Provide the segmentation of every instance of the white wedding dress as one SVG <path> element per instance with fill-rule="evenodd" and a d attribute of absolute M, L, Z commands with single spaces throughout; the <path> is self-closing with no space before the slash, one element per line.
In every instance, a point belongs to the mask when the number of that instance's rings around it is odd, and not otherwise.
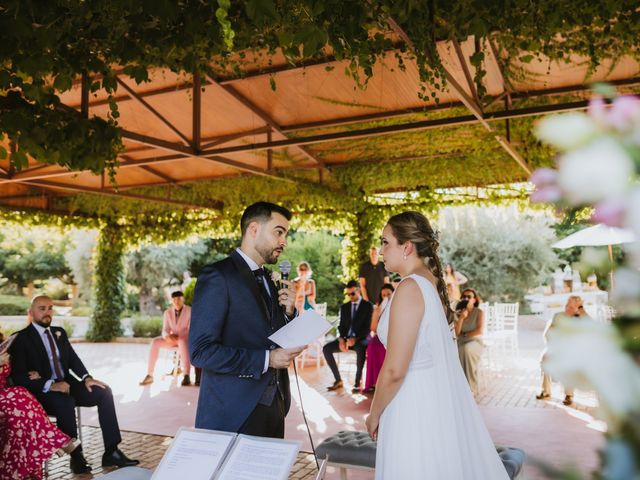
<path fill-rule="evenodd" d="M 381 416 L 378 434 L 375 476 L 377 480 L 509 480 L 508 475 L 497 453 L 468 385 L 460 364 L 457 348 L 446 320 L 441 301 L 436 289 L 429 281 L 418 275 L 409 275 L 417 282 L 423 295 L 425 310 L 419 329 L 418 337 L 408 371 L 402 385 Z M 378 327 L 378 334 L 383 344 L 387 347 L 390 305 L 383 311 Z"/>

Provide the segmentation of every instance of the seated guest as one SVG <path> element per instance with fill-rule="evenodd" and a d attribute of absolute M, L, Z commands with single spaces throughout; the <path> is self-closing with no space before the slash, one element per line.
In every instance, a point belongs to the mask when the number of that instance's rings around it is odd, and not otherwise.
<path fill-rule="evenodd" d="M 385 358 L 386 351 L 384 346 L 377 336 L 377 326 L 382 312 L 387 306 L 394 291 L 393 285 L 389 283 L 382 285 L 377 304 L 374 307 L 371 324 L 370 337 L 367 348 L 366 357 L 366 374 L 364 392 L 371 393 L 374 391 L 378 376 Z"/>
<path fill-rule="evenodd" d="M 7 381 L 11 371 L 9 359 L 8 349 L 15 337 L 11 337 L 5 341 L 0 331 L 0 479 L 43 479 L 42 466 L 54 453 L 61 455 L 72 452 L 79 445 L 78 441 L 69 437 L 51 423 L 48 416 L 36 399 L 25 388 L 18 386 L 8 386 Z M 37 372 L 29 372 L 32 377 L 37 378 Z"/>
<path fill-rule="evenodd" d="M 48 414 L 56 417 L 58 428 L 70 437 L 74 438 L 78 437 L 75 410 L 76 406 L 97 406 L 105 449 L 102 459 L 102 466 L 112 466 L 121 467 L 137 465 L 139 461 L 130 459 L 118 448 L 121 438 L 112 393 L 107 385 L 91 377 L 70 343 L 64 329 L 59 327 L 51 327 L 53 304 L 48 296 L 38 296 L 33 299 L 28 312 L 30 325 L 17 333 L 9 350 L 11 357 L 12 380 L 16 384 L 24 387 L 35 396 Z M 91 467 L 83 456 L 82 447 L 78 447 L 71 453 L 70 468 L 76 474 L 89 472 Z"/>
<path fill-rule="evenodd" d="M 333 353 L 340 352 L 355 351 L 357 355 L 357 365 L 355 383 L 352 392 L 357 394 L 360 390 L 361 378 L 366 356 L 366 351 L 373 310 L 373 304 L 361 297 L 359 282 L 351 280 L 347 285 L 347 294 L 351 300 L 341 306 L 338 331 L 339 335 L 337 339 L 326 344 L 323 348 L 324 357 L 333 374 L 335 381 L 327 390 L 332 391 L 342 387 L 343 383 Z"/>
<path fill-rule="evenodd" d="M 485 346 L 482 340 L 482 335 L 484 324 L 484 313 L 479 307 L 481 300 L 476 291 L 472 289 L 467 289 L 462 292 L 462 299 L 458 304 L 456 308 L 456 318 L 454 325 L 458 346 L 458 351 L 461 364 L 471 390 L 475 396 L 478 392 L 478 368 L 481 356 L 484 350 Z"/>
<path fill-rule="evenodd" d="M 568 299 L 563 312 L 556 313 L 546 326 L 543 333 L 543 337 L 546 345 L 547 339 L 547 335 L 549 331 L 559 319 L 577 317 L 586 318 L 590 318 L 584 309 L 582 298 L 576 295 L 572 295 Z M 536 399 L 540 400 L 550 398 L 551 394 L 551 376 L 542 368 L 542 390 L 540 394 L 536 395 Z M 574 388 L 565 387 L 565 397 L 563 401 L 563 405 L 571 405 L 573 402 Z M 545 346 L 541 359 L 541 365 L 544 361 L 547 351 Z"/>
<path fill-rule="evenodd" d="M 184 296 L 182 291 L 177 291 L 172 293 L 171 297 L 172 306 L 164 312 L 162 336 L 154 338 L 151 345 L 148 362 L 148 369 L 147 374 L 144 379 L 140 382 L 140 386 L 153 383 L 153 375 L 160 348 L 171 348 L 177 346 L 180 360 L 184 374 L 182 385 L 186 386 L 191 384 L 190 375 L 191 364 L 188 349 L 188 343 L 189 329 L 191 317 L 191 308 L 184 304 Z"/>

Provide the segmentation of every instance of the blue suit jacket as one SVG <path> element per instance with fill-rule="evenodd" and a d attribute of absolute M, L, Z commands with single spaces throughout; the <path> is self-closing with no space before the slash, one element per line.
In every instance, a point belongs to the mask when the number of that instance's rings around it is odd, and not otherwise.
<path fill-rule="evenodd" d="M 248 265 L 237 252 L 233 251 L 229 257 L 206 267 L 198 278 L 195 289 L 189 336 L 189 349 L 193 365 L 202 368 L 202 374 L 195 426 L 201 428 L 237 432 L 255 408 L 274 374 L 272 368 L 262 374 L 265 362 L 265 351 L 276 346 L 266 337 L 286 323 L 282 309 L 277 304 L 271 312 L 260 292 L 254 275 Z M 283 393 L 287 413 L 290 405 L 289 379 L 287 369 L 276 370 Z M 275 285 L 269 280 L 273 298 L 277 298 Z"/>

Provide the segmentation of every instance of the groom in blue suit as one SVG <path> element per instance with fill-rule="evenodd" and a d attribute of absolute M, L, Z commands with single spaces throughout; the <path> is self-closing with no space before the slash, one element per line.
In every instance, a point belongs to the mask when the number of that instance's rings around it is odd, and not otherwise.
<path fill-rule="evenodd" d="M 266 202 L 259 202 L 247 207 L 241 218 L 242 245 L 224 259 L 205 268 L 196 283 L 189 336 L 189 349 L 193 365 L 202 368 L 202 375 L 195 424 L 198 428 L 228 431 L 268 437 L 284 438 L 284 420 L 290 406 L 290 395 L 288 369 L 291 362 L 304 348 L 287 349 L 279 348 L 267 338 L 295 315 L 295 293 L 287 280 L 279 291 L 263 264 L 275 264 L 286 245 L 291 213 L 285 208 Z"/>

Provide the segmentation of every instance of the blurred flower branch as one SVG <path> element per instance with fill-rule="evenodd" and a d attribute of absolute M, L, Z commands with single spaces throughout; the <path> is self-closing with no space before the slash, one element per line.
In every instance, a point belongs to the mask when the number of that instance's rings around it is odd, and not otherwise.
<path fill-rule="evenodd" d="M 536 186 L 531 201 L 552 203 L 561 209 L 593 207 L 592 222 L 627 228 L 635 234 L 635 241 L 624 246 L 624 260 L 614 273 L 615 282 L 611 292 L 611 299 L 618 315 L 610 325 L 581 319 L 560 321 L 549 337 L 549 355 L 544 367 L 563 384 L 596 391 L 599 399 L 598 416 L 607 423 L 607 442 L 601 453 L 602 465 L 593 478 L 613 480 L 640 479 L 640 162 L 640 99 L 635 96 L 618 96 L 608 85 L 598 85 L 586 113 L 577 112 L 545 118 L 535 127 L 538 138 L 558 149 L 557 168 L 536 170 L 531 179 Z M 575 470 L 562 472 L 546 470 L 554 478 L 577 478 Z M 595 255 L 584 255 L 581 261 L 595 266 L 598 261 Z"/>

